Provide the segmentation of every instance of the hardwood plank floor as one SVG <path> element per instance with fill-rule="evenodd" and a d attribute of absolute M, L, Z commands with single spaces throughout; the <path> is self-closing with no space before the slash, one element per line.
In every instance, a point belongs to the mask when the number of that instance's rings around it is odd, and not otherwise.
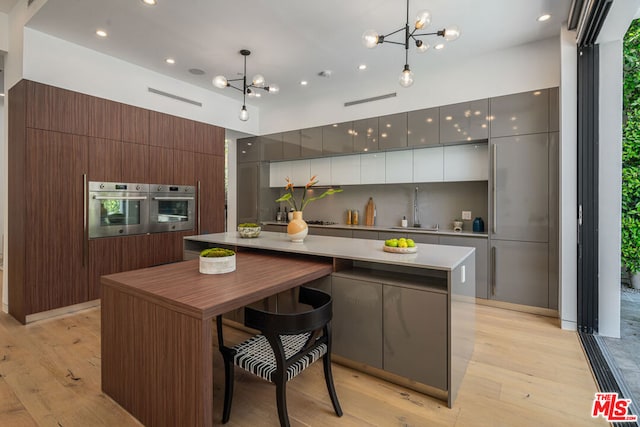
<path fill-rule="evenodd" d="M 452 410 L 442 402 L 339 365 L 333 365 L 336 387 L 345 415 L 338 419 L 333 412 L 322 376 L 321 364 L 317 364 L 289 383 L 288 404 L 292 426 L 565 426 L 608 425 L 602 418 L 592 419 L 590 413 L 596 386 L 575 333 L 559 329 L 556 319 L 479 305 L 477 309 L 476 349 Z M 0 312 L 0 426 L 133 426 L 141 425 L 100 390 L 100 309 L 93 308 L 75 314 L 22 326 L 7 314 Z M 248 374 L 237 372 L 234 402 L 229 426 L 278 426 L 274 387 Z M 214 421 L 219 424 L 222 410 L 223 382 L 222 360 L 216 350 Z M 231 329 L 224 334 L 232 341 L 242 339 L 242 333 Z"/>

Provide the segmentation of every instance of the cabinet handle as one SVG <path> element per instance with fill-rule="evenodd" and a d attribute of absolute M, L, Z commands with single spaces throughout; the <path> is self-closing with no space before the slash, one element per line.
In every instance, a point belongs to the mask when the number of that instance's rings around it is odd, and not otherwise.
<path fill-rule="evenodd" d="M 492 205 L 493 213 L 493 234 L 497 233 L 497 163 L 496 165 L 497 159 L 497 146 L 494 144 L 492 147 L 492 155 L 493 159 L 492 170 L 492 177 L 493 207 Z"/>
<path fill-rule="evenodd" d="M 197 182 L 197 234 L 200 235 L 201 233 L 201 214 L 200 210 L 201 204 L 201 182 L 199 179 Z"/>
<path fill-rule="evenodd" d="M 82 266 L 85 267 L 86 263 L 88 248 L 88 226 L 87 221 L 88 205 L 87 194 L 88 196 L 87 181 L 87 174 L 82 174 L 83 184 L 83 243 L 82 262 Z"/>
<path fill-rule="evenodd" d="M 495 297 L 496 289 L 496 247 L 492 245 L 491 252 L 491 263 L 492 291 L 491 295 Z"/>

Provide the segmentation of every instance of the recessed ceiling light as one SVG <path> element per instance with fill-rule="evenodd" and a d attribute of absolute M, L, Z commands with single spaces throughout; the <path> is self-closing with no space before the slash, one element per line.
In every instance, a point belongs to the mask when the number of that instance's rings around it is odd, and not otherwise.
<path fill-rule="evenodd" d="M 304 86 L 308 85 L 308 81 L 304 80 L 302 80 L 301 82 L 300 80 L 300 85 Z"/>
<path fill-rule="evenodd" d="M 444 44 L 441 43 L 436 45 L 435 44 L 434 49 L 439 50 L 443 49 L 445 47 Z"/>
<path fill-rule="evenodd" d="M 108 35 L 106 31 L 101 29 L 97 29 L 99 30 L 96 30 L 96 35 L 103 38 L 107 37 L 107 35 Z"/>
<path fill-rule="evenodd" d="M 359 70 L 365 70 L 367 67 L 367 65 L 365 64 L 360 64 L 358 67 Z"/>
<path fill-rule="evenodd" d="M 143 3 L 147 5 L 153 6 L 157 4 L 157 1 L 155 0 L 142 0 Z"/>
<path fill-rule="evenodd" d="M 171 64 L 175 64 L 175 59 L 171 58 L 166 58 L 165 61 L 166 63 Z"/>
<path fill-rule="evenodd" d="M 549 14 L 543 14 L 537 18 L 537 21 L 542 22 L 549 20 L 551 17 L 551 15 Z"/>

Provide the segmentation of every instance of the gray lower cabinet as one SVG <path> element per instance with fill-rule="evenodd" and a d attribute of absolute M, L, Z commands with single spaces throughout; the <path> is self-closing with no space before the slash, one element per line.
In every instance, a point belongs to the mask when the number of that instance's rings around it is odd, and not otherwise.
<path fill-rule="evenodd" d="M 396 232 L 380 231 L 378 234 L 378 240 L 398 239 L 403 237 L 407 239 L 408 235 L 406 232 Z"/>
<path fill-rule="evenodd" d="M 378 240 L 379 238 L 379 234 L 377 231 L 369 230 L 360 230 L 354 229 L 353 232 L 353 238 L 367 239 L 374 240 Z"/>
<path fill-rule="evenodd" d="M 383 364 L 385 370 L 393 373 L 447 391 L 447 358 L 448 354 L 447 333 L 447 294 L 432 292 L 394 286 L 386 285 L 383 288 L 383 319 L 384 341 Z"/>
<path fill-rule="evenodd" d="M 278 225 L 274 224 L 266 224 L 261 226 L 261 230 L 263 231 L 272 232 L 286 232 L 286 228 L 287 224 Z"/>
<path fill-rule="evenodd" d="M 383 369 L 382 348 L 383 331 L 382 310 L 382 285 L 378 283 L 352 279 L 333 275 L 332 280 L 333 314 L 333 329 L 332 336 L 334 353 L 354 361 L 360 362 L 377 368 Z"/>
<path fill-rule="evenodd" d="M 309 227 L 309 231 L 308 234 L 313 235 L 331 236 L 336 237 L 343 237 L 352 238 L 352 231 L 348 229 L 337 229 L 329 228 L 313 227 Z"/>
<path fill-rule="evenodd" d="M 440 242 L 439 236 L 431 234 L 412 233 L 408 233 L 407 237 L 412 239 L 416 243 L 437 244 L 441 243 Z"/>
<path fill-rule="evenodd" d="M 476 280 L 476 297 L 486 299 L 489 297 L 488 278 L 488 267 L 489 263 L 488 256 L 488 242 L 486 238 L 481 238 L 450 236 L 441 235 L 439 241 L 440 244 L 445 245 L 459 246 L 474 247 L 476 250 L 475 276 Z"/>
<path fill-rule="evenodd" d="M 549 243 L 491 240 L 491 262 L 492 275 L 491 298 L 502 301 L 519 304 L 549 308 Z"/>

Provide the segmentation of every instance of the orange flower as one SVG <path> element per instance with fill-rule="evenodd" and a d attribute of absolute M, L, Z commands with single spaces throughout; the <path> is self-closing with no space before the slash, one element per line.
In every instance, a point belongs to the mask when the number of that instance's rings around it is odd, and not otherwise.
<path fill-rule="evenodd" d="M 287 185 L 285 187 L 285 191 L 293 190 L 293 184 L 288 176 L 285 179 L 287 183 Z"/>
<path fill-rule="evenodd" d="M 314 175 L 314 176 L 310 178 L 309 182 L 305 185 L 305 189 L 306 187 L 307 189 L 314 185 L 319 181 L 317 179 L 316 181 L 317 175 Z"/>

